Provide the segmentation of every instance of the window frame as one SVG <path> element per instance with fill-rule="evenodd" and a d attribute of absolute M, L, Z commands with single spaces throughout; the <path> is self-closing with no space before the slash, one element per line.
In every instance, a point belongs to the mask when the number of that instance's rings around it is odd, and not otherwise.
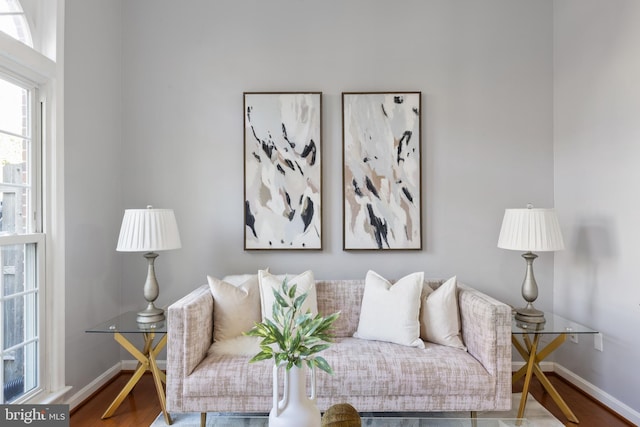
<path fill-rule="evenodd" d="M 27 185 L 30 189 L 29 198 L 29 203 L 30 211 L 28 217 L 24 220 L 29 223 L 26 227 L 26 233 L 21 234 L 39 233 L 43 233 L 42 215 L 41 211 L 43 206 L 42 201 L 43 197 L 42 186 L 42 169 L 44 165 L 42 159 L 43 137 L 43 112 L 45 108 L 46 99 L 40 96 L 40 85 L 36 82 L 26 79 L 0 68 L 0 78 L 13 84 L 25 90 L 29 91 L 29 99 L 31 114 L 29 127 L 30 131 L 29 136 L 15 134 L 16 137 L 30 140 L 30 166 L 34 170 L 29 172 L 29 181 Z M 0 187 L 5 185 L 0 183 Z M 16 188 L 22 188 L 17 185 Z M 6 236 L 0 235 L 1 238 Z"/>
<path fill-rule="evenodd" d="M 29 140 L 29 155 L 26 186 L 29 190 L 28 195 L 28 209 L 25 220 L 25 229 L 12 234 L 0 235 L 0 247 L 19 245 L 35 245 L 34 256 L 25 258 L 25 269 L 27 274 L 31 273 L 35 275 L 35 287 L 24 294 L 35 294 L 36 302 L 36 317 L 34 338 L 30 340 L 36 342 L 36 372 L 26 375 L 27 368 L 31 367 L 25 359 L 25 388 L 31 388 L 10 403 L 25 403 L 31 398 L 40 394 L 44 390 L 47 343 L 45 334 L 43 334 L 46 317 L 46 291 L 47 287 L 45 266 L 46 260 L 46 236 L 43 232 L 42 216 L 41 211 L 43 205 L 42 178 L 43 119 L 42 114 L 44 110 L 46 100 L 39 96 L 39 84 L 4 70 L 0 68 L 0 78 L 28 92 L 28 106 L 29 114 L 26 135 L 14 135 Z M 4 302 L 16 296 L 6 297 L 0 294 L 0 313 L 3 317 Z M 4 365 L 0 373 L 0 386 L 4 386 Z M 24 341 L 19 346 L 27 351 L 27 346 Z M 30 383 L 36 383 L 33 387 L 27 386 L 27 378 Z M 0 325 L 3 325 L 3 318 L 0 318 Z M 0 389 L 0 396 L 4 394 Z M 20 186 L 15 186 L 18 191 Z M 0 336 L 4 335 L 1 330 Z"/>
<path fill-rule="evenodd" d="M 46 337 L 43 333 L 45 325 L 45 320 L 46 316 L 43 312 L 46 299 L 46 284 L 43 283 L 43 278 L 46 276 L 45 265 L 46 236 L 41 233 L 29 233 L 4 236 L 0 236 L 0 246 L 23 245 L 29 245 L 33 244 L 35 247 L 33 259 L 31 263 L 35 264 L 35 268 L 33 272 L 36 276 L 36 289 L 25 290 L 24 295 L 36 293 L 36 311 L 37 321 L 35 325 L 36 329 L 33 338 L 25 339 L 21 344 L 25 341 L 35 341 L 38 343 L 36 359 L 37 359 L 37 372 L 34 374 L 36 386 L 29 390 L 24 392 L 23 395 L 10 402 L 12 404 L 24 403 L 39 395 L 45 390 L 46 376 L 46 359 L 45 355 L 46 347 Z M 8 298 L 0 295 L 0 303 L 13 297 L 12 295 Z M 3 368 L 0 372 L 0 379 L 3 379 Z M 0 307 L 0 313 L 3 313 L 3 307 Z M 4 381 L 0 381 L 0 385 L 4 385 Z M 26 349 L 26 344 L 20 346 Z M 2 331 L 0 331 L 0 337 L 2 337 Z M 25 375 L 25 382 L 28 376 Z M 0 395 L 4 393 L 0 390 Z"/>
<path fill-rule="evenodd" d="M 46 235 L 46 244 L 41 265 L 43 269 L 41 296 L 41 350 L 42 354 L 40 390 L 24 396 L 19 403 L 62 403 L 65 394 L 72 388 L 65 384 L 65 277 L 64 174 L 64 117 L 63 113 L 64 97 L 64 69 L 63 65 L 64 49 L 64 0 L 56 0 L 55 11 L 56 62 L 43 54 L 0 31 L 0 69 L 7 75 L 35 83 L 38 88 L 38 97 L 44 107 L 40 110 L 42 127 L 38 134 L 42 136 L 41 155 L 41 168 L 42 174 L 38 179 L 42 194 L 39 212 L 43 215 L 39 220 L 42 225 L 42 233 Z"/>
<path fill-rule="evenodd" d="M 46 389 L 46 367 L 47 341 L 44 333 L 47 316 L 46 295 L 47 284 L 46 263 L 46 236 L 42 222 L 43 217 L 41 211 L 43 206 L 42 173 L 44 167 L 42 153 L 44 135 L 41 131 L 44 127 L 43 115 L 46 99 L 40 96 L 40 84 L 0 68 L 0 78 L 29 92 L 28 101 L 29 118 L 27 134 L 15 136 L 29 139 L 29 155 L 27 177 L 27 186 L 29 190 L 28 210 L 25 216 L 25 230 L 12 234 L 0 235 L 0 246 L 27 245 L 35 245 L 35 256 L 29 261 L 25 260 L 25 268 L 35 275 L 36 286 L 34 292 L 36 296 L 36 312 L 31 314 L 36 316 L 34 339 L 37 344 L 36 363 L 36 373 L 25 374 L 25 388 L 27 388 L 26 378 L 31 378 L 35 385 L 16 399 L 11 401 L 12 404 L 23 403 L 40 394 Z M 0 295 L 0 303 L 12 299 Z M 3 313 L 4 307 L 0 307 L 0 313 Z M 0 327 L 4 320 L 0 317 Z M 22 341 L 21 347 L 27 349 Z M 4 373 L 0 372 L 1 379 Z M 0 384 L 5 384 L 3 379 Z"/>
<path fill-rule="evenodd" d="M 17 18 L 20 22 L 20 24 L 15 23 L 15 27 L 17 35 L 19 36 L 14 38 L 30 47 L 34 46 L 33 42 L 33 38 L 31 28 L 31 24 L 28 19 L 26 14 L 19 0 L 16 0 L 18 10 L 12 11 L 0 12 L 0 17 L 10 17 Z M 20 30 L 24 31 L 23 39 L 20 39 Z"/>

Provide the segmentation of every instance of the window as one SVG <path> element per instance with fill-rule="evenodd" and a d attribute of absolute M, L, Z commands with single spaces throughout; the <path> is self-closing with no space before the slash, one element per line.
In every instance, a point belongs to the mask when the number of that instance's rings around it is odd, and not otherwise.
<path fill-rule="evenodd" d="M 70 388 L 65 385 L 64 334 L 64 196 L 62 95 L 64 91 L 62 67 L 49 57 L 30 46 L 32 34 L 52 54 L 61 42 L 56 36 L 63 34 L 64 0 L 31 0 L 23 3 L 30 8 L 23 10 L 18 0 L 0 0 L 0 32 L 11 35 L 0 34 L 0 364 L 0 403 L 59 403 Z M 38 33 L 31 34 L 27 17 L 30 13 L 38 17 Z"/>
<path fill-rule="evenodd" d="M 0 73 L 0 353 L 3 365 L 0 371 L 0 403 L 8 403 L 20 398 L 40 387 L 40 324 L 41 290 L 39 284 L 43 276 L 40 265 L 45 242 L 38 219 L 40 191 L 37 184 L 39 173 L 39 138 L 35 138 L 38 118 L 34 111 L 36 88 L 10 79 Z"/>
<path fill-rule="evenodd" d="M 18 1 L 16 0 L 0 0 L 0 31 L 4 32 L 16 39 L 29 46 L 33 47 L 31 35 L 25 14 Z"/>

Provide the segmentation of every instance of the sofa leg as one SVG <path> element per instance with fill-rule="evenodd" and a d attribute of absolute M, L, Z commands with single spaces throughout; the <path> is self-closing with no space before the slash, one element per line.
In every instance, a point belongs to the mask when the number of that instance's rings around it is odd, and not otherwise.
<path fill-rule="evenodd" d="M 200 426 L 202 427 L 206 427 L 206 412 L 202 412 L 200 415 Z"/>

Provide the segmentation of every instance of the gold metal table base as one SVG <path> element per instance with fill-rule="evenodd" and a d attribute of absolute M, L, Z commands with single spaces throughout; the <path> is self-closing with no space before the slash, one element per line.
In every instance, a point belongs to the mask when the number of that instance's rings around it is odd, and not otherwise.
<path fill-rule="evenodd" d="M 511 378 L 514 383 L 524 376 L 525 380 L 518 412 L 517 418 L 523 418 L 530 384 L 533 375 L 536 376 L 544 388 L 550 395 L 566 417 L 573 423 L 579 423 L 579 421 L 539 366 L 540 362 L 559 347 L 566 339 L 567 333 L 561 333 L 545 347 L 538 352 L 539 341 L 542 334 L 537 333 L 533 333 L 534 337 L 532 342 L 529 334 L 522 334 L 524 345 L 512 333 L 512 342 L 514 346 L 526 362 Z"/>
<path fill-rule="evenodd" d="M 155 332 L 144 332 L 144 344 L 143 351 L 139 350 L 119 332 L 114 332 L 114 339 L 133 356 L 139 361 L 138 365 L 131 378 L 101 417 L 103 419 L 111 417 L 147 370 L 151 371 L 164 418 L 167 425 L 172 424 L 170 416 L 166 410 L 166 404 L 165 393 L 163 383 L 166 383 L 166 375 L 158 368 L 156 359 L 159 352 L 165 347 L 167 340 L 166 334 L 162 337 L 155 347 L 152 347 L 155 336 Z"/>

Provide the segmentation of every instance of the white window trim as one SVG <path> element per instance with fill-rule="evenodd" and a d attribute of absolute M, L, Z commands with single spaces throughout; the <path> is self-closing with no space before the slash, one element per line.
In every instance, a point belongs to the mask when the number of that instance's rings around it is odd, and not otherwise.
<path fill-rule="evenodd" d="M 0 67 L 7 72 L 20 74 L 39 85 L 40 99 L 44 99 L 49 106 L 42 118 L 43 128 L 42 132 L 47 141 L 42 153 L 42 167 L 47 178 L 43 182 L 43 191 L 42 209 L 44 216 L 43 228 L 47 235 L 47 253 L 45 267 L 45 279 L 46 287 L 44 295 L 45 313 L 46 319 L 43 333 L 44 349 L 49 356 L 43 359 L 41 388 L 39 393 L 28 396 L 27 403 L 55 403 L 62 402 L 64 396 L 71 388 L 65 384 L 65 239 L 64 206 L 64 117 L 63 113 L 64 97 L 64 60 L 64 0 L 57 0 L 56 46 L 57 52 L 57 63 L 0 31 Z"/>

